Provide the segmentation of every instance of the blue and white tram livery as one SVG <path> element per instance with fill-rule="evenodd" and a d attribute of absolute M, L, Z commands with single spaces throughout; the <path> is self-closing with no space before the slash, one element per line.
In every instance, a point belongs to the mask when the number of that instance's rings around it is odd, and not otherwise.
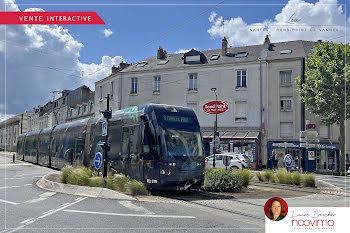
<path fill-rule="evenodd" d="M 145 184 L 149 190 L 181 190 L 200 187 L 204 180 L 204 161 L 203 144 L 198 121 L 194 111 L 188 108 L 166 105 L 152 104 L 131 107 L 113 112 L 108 127 L 110 150 L 108 154 L 108 169 L 115 172 L 122 173 Z M 88 167 L 93 167 L 95 154 L 103 151 L 100 145 L 104 142 L 105 138 L 102 134 L 102 124 L 105 120 L 102 115 L 92 118 L 59 125 L 52 128 L 20 135 L 18 140 L 17 153 L 20 159 L 59 169 L 67 165 L 84 165 Z M 32 140 L 36 144 L 31 144 Z"/>

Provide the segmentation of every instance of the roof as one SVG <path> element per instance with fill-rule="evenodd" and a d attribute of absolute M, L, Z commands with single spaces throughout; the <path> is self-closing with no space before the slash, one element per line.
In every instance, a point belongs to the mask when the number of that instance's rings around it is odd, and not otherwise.
<path fill-rule="evenodd" d="M 221 55 L 222 51 L 221 49 L 217 49 L 211 50 L 200 51 L 206 58 L 207 62 L 203 64 L 195 64 L 194 66 L 201 66 L 205 67 L 214 65 L 227 64 L 244 63 L 251 62 L 255 62 L 259 61 L 260 54 L 263 50 L 263 44 L 255 45 L 249 46 L 228 48 L 227 51 L 228 55 L 224 56 Z M 270 44 L 270 49 L 267 53 L 267 59 L 272 60 L 287 59 L 307 57 L 314 45 L 317 45 L 317 42 L 309 41 L 305 41 L 299 40 L 297 41 L 293 41 L 273 43 Z M 178 68 L 187 68 L 193 66 L 192 64 L 184 64 L 183 57 L 185 53 L 179 53 L 175 54 L 168 54 L 166 59 L 159 59 L 155 56 L 149 57 L 142 61 L 147 61 L 147 65 L 143 66 L 137 66 L 138 63 L 134 63 L 120 72 L 120 73 L 124 73 L 142 71 L 148 71 L 169 69 Z M 241 52 L 246 52 L 249 54 L 245 57 L 236 57 L 233 55 Z M 281 54 L 280 50 L 292 49 L 292 52 L 288 54 Z M 219 60 L 210 60 L 212 55 L 220 55 Z M 168 62 L 164 63 L 164 60 L 168 60 Z M 166 64 L 158 64 L 161 62 Z"/>

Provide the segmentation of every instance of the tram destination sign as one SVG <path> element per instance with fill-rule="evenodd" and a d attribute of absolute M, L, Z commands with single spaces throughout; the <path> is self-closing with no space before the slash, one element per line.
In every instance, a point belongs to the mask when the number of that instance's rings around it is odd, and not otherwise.
<path fill-rule="evenodd" d="M 163 120 L 169 122 L 184 123 L 190 123 L 190 118 L 188 117 L 180 116 L 164 115 L 163 118 Z"/>

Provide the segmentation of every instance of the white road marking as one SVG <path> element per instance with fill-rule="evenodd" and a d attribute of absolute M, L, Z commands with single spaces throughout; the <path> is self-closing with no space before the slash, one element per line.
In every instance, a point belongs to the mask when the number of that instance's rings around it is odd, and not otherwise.
<path fill-rule="evenodd" d="M 84 197 L 79 197 L 75 199 L 77 201 L 82 199 Z"/>
<path fill-rule="evenodd" d="M 19 203 L 9 201 L 0 199 L 0 202 L 4 202 L 5 203 L 14 205 L 18 205 Z"/>
<path fill-rule="evenodd" d="M 20 223 L 24 224 L 30 221 L 34 220 L 34 218 L 30 218 L 28 219 L 23 221 Z"/>
<path fill-rule="evenodd" d="M 71 203 L 65 203 L 61 205 L 61 207 L 69 205 Z"/>
<path fill-rule="evenodd" d="M 56 194 L 56 192 L 46 192 L 40 195 L 39 196 L 43 198 L 48 197 L 50 197 Z"/>
<path fill-rule="evenodd" d="M 39 198 L 30 200 L 23 202 L 26 203 L 35 203 L 48 199 L 46 198 L 40 198 L 42 197 Z"/>
<path fill-rule="evenodd" d="M 71 210 L 62 210 L 65 212 L 80 213 L 91 214 L 104 215 L 117 216 L 121 216 L 138 217 L 142 217 L 159 218 L 181 218 L 192 219 L 197 217 L 191 216 L 183 216 L 165 215 L 150 215 L 132 214 L 122 214 L 116 213 L 98 212 L 89 211 Z"/>
<path fill-rule="evenodd" d="M 6 189 L 13 188 L 17 188 L 21 187 L 30 186 L 34 184 L 26 184 L 24 185 L 18 186 L 14 186 L 0 187 L 0 189 Z"/>
<path fill-rule="evenodd" d="M 33 175 L 43 175 L 41 176 L 48 174 L 46 173 L 29 173 L 31 174 L 26 174 L 16 175 L 13 177 L 21 177 L 28 176 L 33 177 Z"/>
<path fill-rule="evenodd" d="M 138 206 L 134 204 L 130 201 L 119 201 L 118 203 L 124 206 L 125 207 L 130 209 L 134 211 L 140 212 L 144 212 L 144 213 L 149 215 L 150 214 L 156 214 L 152 212 L 143 207 Z"/>
<path fill-rule="evenodd" d="M 68 207 L 78 203 L 79 202 L 86 199 L 88 197 L 83 197 L 85 198 L 80 199 L 82 200 L 76 201 L 68 205 L 52 211 L 42 215 L 43 216 L 40 216 L 32 220 L 31 220 L 25 224 L 22 225 L 16 228 L 15 228 L 10 231 L 7 232 L 10 233 L 11 233 L 21 229 L 34 222 L 37 220 L 44 218 L 57 212 L 63 210 Z"/>
<path fill-rule="evenodd" d="M 44 214 L 50 213 L 51 212 L 55 210 L 56 209 L 53 209 L 49 210 L 43 213 Z"/>

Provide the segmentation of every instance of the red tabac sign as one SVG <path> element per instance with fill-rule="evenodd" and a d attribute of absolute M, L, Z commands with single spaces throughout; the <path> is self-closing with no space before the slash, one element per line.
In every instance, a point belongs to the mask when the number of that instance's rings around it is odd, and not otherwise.
<path fill-rule="evenodd" d="M 216 101 L 210 101 L 212 102 L 208 102 L 203 105 L 203 111 L 209 114 L 216 114 Z M 222 101 L 217 101 L 217 114 L 220 114 L 226 112 L 228 109 L 228 104 Z"/>

